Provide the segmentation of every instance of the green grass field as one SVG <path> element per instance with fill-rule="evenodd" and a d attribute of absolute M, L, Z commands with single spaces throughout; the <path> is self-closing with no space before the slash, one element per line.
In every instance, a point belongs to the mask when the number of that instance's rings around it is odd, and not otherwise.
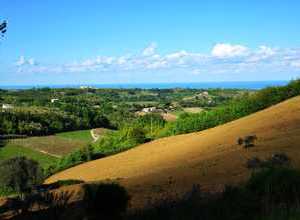
<path fill-rule="evenodd" d="M 28 148 L 15 145 L 11 143 L 9 143 L 5 146 L 0 148 L 0 162 L 7 159 L 19 156 L 24 156 L 31 159 L 36 160 L 41 166 L 45 168 L 51 165 L 56 163 L 58 160 L 58 158 L 42 153 L 36 151 Z"/>
<path fill-rule="evenodd" d="M 79 131 L 64 132 L 56 134 L 55 136 L 66 138 L 74 140 L 78 140 L 82 141 L 89 142 L 93 141 L 92 136 L 91 138 L 90 130 L 77 130 Z"/>
<path fill-rule="evenodd" d="M 42 167 L 46 167 L 54 163 L 60 159 L 58 158 L 68 154 L 75 150 L 85 146 L 93 141 L 93 138 L 91 137 L 90 130 L 78 130 L 80 131 L 75 131 L 59 133 L 54 135 L 47 136 L 31 137 L 19 139 L 13 139 L 8 141 L 5 146 L 0 148 L 0 162 L 7 159 L 18 156 L 24 156 L 35 160 L 39 162 Z M 99 128 L 94 130 L 99 136 L 103 135 L 107 130 Z"/>

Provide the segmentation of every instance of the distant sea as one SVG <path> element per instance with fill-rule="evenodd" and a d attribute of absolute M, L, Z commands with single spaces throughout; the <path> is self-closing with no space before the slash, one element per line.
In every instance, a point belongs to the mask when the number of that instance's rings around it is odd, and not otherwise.
<path fill-rule="evenodd" d="M 44 84 L 38 85 L 0 85 L 0 88 L 3 89 L 15 90 L 37 88 L 46 88 L 44 87 L 53 88 L 79 88 L 82 86 L 87 86 L 95 88 L 99 88 L 130 89 L 134 88 L 147 89 L 151 89 L 156 88 L 161 89 L 180 88 L 203 89 L 213 88 L 234 89 L 246 89 L 255 90 L 264 88 L 270 86 L 280 86 L 285 85 L 290 81 L 246 81 L 240 82 L 234 81 L 236 82 L 204 82 L 182 83 L 148 83 L 116 84 L 81 84 L 76 85 L 66 84 L 48 85 Z"/>

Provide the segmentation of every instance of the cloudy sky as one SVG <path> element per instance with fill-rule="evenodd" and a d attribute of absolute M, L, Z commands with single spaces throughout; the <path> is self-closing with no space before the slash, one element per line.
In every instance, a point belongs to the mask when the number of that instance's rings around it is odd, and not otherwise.
<path fill-rule="evenodd" d="M 28 0 L 24 1 L 14 0 L 1 0 L 0 20 L 8 20 L 8 31 L 4 38 L 0 39 L 0 85 L 71 84 L 124 83 L 184 82 L 235 81 L 287 80 L 300 77 L 300 1 L 294 0 L 253 0 L 249 1 L 225 0 L 196 1 L 124 0 L 76 0 Z"/>

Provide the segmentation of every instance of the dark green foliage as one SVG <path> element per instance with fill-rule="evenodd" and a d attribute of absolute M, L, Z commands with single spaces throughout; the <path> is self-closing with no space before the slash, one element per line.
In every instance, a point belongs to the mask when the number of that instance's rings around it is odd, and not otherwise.
<path fill-rule="evenodd" d="M 109 127 L 109 123 L 107 118 L 99 113 L 96 113 L 84 115 L 79 115 L 73 114 L 59 110 L 55 109 L 47 108 L 42 108 L 18 108 L 9 110 L 1 111 L 0 114 L 0 133 L 5 134 L 23 134 L 31 136 L 52 134 L 55 133 L 66 131 L 85 129 L 95 127 Z"/>
<path fill-rule="evenodd" d="M 270 168 L 264 169 L 258 172 L 254 172 L 247 184 L 246 187 L 249 190 L 254 194 L 261 198 L 261 201 L 266 208 L 271 208 L 278 207 L 283 205 L 287 208 L 291 208 L 296 205 L 299 205 L 300 193 L 300 171 L 289 168 L 280 167 L 282 168 Z"/>
<path fill-rule="evenodd" d="M 145 134 L 144 130 L 138 127 L 127 127 L 122 130 L 123 134 L 123 135 L 127 140 L 129 142 L 133 144 L 134 145 L 140 144 L 145 142 L 146 140 Z"/>
<path fill-rule="evenodd" d="M 84 197 L 83 201 L 86 207 L 86 215 L 91 218 L 100 219 L 98 218 L 109 219 L 120 219 L 121 215 L 125 213 L 127 208 L 128 204 L 130 198 L 125 188 L 115 183 L 99 183 L 101 184 L 84 185 Z"/>
<path fill-rule="evenodd" d="M 259 198 L 254 194 L 247 190 L 243 188 L 227 186 L 221 196 L 221 197 L 217 199 L 214 203 L 209 206 L 211 213 L 207 213 L 214 219 L 223 219 L 238 220 L 242 219 L 247 220 L 255 219 L 255 213 L 260 213 L 260 209 L 261 207 L 259 202 Z"/>
<path fill-rule="evenodd" d="M 153 138 L 156 134 L 158 132 L 164 127 L 166 122 L 160 114 L 151 113 L 139 117 L 135 120 L 134 124 L 138 127 L 142 128 L 149 137 L 149 138 Z"/>
<path fill-rule="evenodd" d="M 43 179 L 42 171 L 37 162 L 23 157 L 18 157 L 9 159 L 1 163 L 0 168 L 0 185 L 3 187 L 8 187 L 19 193 L 26 193 L 31 191 L 34 186 L 40 183 Z"/>
<path fill-rule="evenodd" d="M 61 170 L 66 169 L 81 163 L 84 162 L 91 161 L 89 160 L 95 159 L 94 156 L 95 155 L 93 147 L 91 145 L 87 145 L 87 146 L 80 149 L 76 150 L 69 154 L 61 158 L 57 165 L 54 167 L 49 167 L 47 171 L 46 169 L 46 176 L 49 176 L 56 172 L 60 171 Z"/>
<path fill-rule="evenodd" d="M 5 197 L 11 195 L 16 194 L 16 190 L 15 192 L 11 187 L 3 186 L 1 186 L 0 189 L 0 197 Z"/>
<path fill-rule="evenodd" d="M 0 148 L 4 147 L 7 143 L 7 140 L 3 139 L 0 137 Z"/>
<path fill-rule="evenodd" d="M 146 134 L 144 129 L 139 127 L 135 127 L 134 125 L 132 126 L 124 127 L 120 130 L 119 131 L 109 132 L 104 135 L 99 142 L 95 146 L 95 152 L 107 155 L 115 153 L 126 150 L 135 146 L 139 144 L 141 144 L 147 141 Z"/>

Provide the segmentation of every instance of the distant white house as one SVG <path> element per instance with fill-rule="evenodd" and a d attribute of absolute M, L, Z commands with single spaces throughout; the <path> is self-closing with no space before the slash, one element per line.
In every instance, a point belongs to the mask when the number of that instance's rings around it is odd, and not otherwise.
<path fill-rule="evenodd" d="M 156 107 L 146 107 L 148 108 L 143 108 L 142 111 L 143 112 L 147 113 L 154 112 L 156 111 Z"/>
<path fill-rule="evenodd" d="M 9 104 L 2 104 L 2 109 L 12 109 L 13 107 L 13 105 Z"/>
<path fill-rule="evenodd" d="M 163 113 L 167 111 L 168 110 L 158 108 L 156 107 L 146 107 L 148 108 L 144 108 L 140 111 L 142 112 L 147 113 Z"/>
<path fill-rule="evenodd" d="M 56 98 L 52 98 L 54 99 L 51 99 L 51 103 L 54 103 L 60 100 Z"/>
<path fill-rule="evenodd" d="M 91 86 L 85 86 L 83 85 L 78 88 L 83 89 L 93 89 L 93 87 Z"/>
<path fill-rule="evenodd" d="M 205 92 L 202 92 L 203 97 L 204 96 L 208 96 L 209 95 L 207 91 L 203 91 Z"/>

